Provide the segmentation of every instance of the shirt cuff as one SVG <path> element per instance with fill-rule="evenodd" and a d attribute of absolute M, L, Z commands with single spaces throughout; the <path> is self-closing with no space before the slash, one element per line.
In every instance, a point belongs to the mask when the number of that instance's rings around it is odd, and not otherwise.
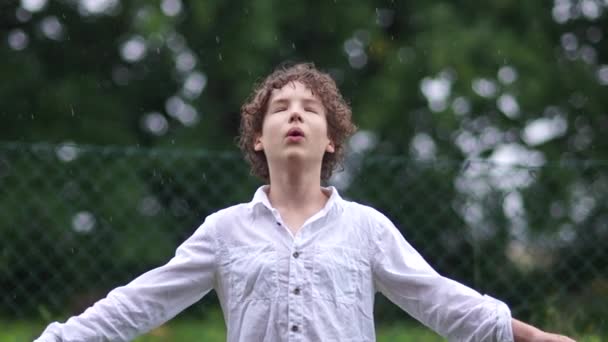
<path fill-rule="evenodd" d="M 503 302 L 492 297 L 488 295 L 484 295 L 485 298 L 491 301 L 496 305 L 495 309 L 496 315 L 496 342 L 514 342 L 514 339 L 512 325 L 512 319 L 511 312 L 508 306 Z"/>

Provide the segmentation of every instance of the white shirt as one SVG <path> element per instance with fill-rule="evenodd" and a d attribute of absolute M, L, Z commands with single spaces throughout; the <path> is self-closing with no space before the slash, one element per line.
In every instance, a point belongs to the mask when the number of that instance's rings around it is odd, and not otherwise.
<path fill-rule="evenodd" d="M 373 312 L 374 294 L 379 291 L 408 313 L 450 341 L 486 341 L 513 342 L 510 310 L 505 304 L 440 275 L 431 268 L 384 215 L 370 207 L 342 199 L 335 188 L 327 188 L 332 193 L 324 208 L 308 220 L 294 236 L 285 225 L 277 210 L 272 207 L 267 196 L 267 186 L 258 189 L 251 202 L 229 207 L 207 217 L 202 225 L 177 250 L 175 256 L 165 265 L 147 272 L 125 286 L 117 288 L 82 314 L 71 318 L 65 324 L 51 323 L 37 341 L 128 341 L 160 325 L 200 299 L 212 289 L 216 290 L 227 324 L 227 341 L 375 341 Z"/>

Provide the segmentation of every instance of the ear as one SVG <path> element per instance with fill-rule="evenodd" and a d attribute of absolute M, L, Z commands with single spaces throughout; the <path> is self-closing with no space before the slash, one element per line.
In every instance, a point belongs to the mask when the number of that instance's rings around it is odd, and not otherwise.
<path fill-rule="evenodd" d="M 333 142 L 333 141 L 330 140 L 327 146 L 326 147 L 325 151 L 329 153 L 334 153 L 335 151 L 335 146 Z"/>
<path fill-rule="evenodd" d="M 260 135 L 259 135 L 255 138 L 254 145 L 254 150 L 257 151 L 263 151 L 263 147 L 262 140 Z"/>

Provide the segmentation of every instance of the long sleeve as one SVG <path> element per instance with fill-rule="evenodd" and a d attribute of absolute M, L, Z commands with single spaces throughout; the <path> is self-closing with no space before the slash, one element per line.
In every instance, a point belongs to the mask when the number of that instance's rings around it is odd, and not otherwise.
<path fill-rule="evenodd" d="M 58 342 L 128 341 L 164 323 L 186 308 L 199 300 L 213 288 L 215 280 L 216 265 L 214 232 L 215 228 L 209 216 L 200 228 L 176 250 L 176 254 L 167 264 L 147 272 L 126 285 L 115 289 L 80 315 L 72 317 L 62 324 L 55 322 L 49 325 L 35 342 L 59 341 Z"/>
<path fill-rule="evenodd" d="M 374 279 L 377 289 L 406 312 L 450 341 L 479 342 L 486 341 L 513 342 L 510 310 L 504 303 L 488 296 L 483 296 L 469 287 L 439 275 L 403 237 L 393 224 L 383 214 L 377 213 L 374 215 L 372 251 Z"/>

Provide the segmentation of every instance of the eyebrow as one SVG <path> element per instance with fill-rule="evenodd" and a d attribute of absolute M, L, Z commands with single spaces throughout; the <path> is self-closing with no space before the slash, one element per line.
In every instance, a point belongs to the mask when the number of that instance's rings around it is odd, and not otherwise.
<path fill-rule="evenodd" d="M 322 105 L 322 102 L 319 100 L 312 98 L 305 98 L 301 101 L 305 104 L 313 104 Z M 285 98 L 279 98 L 271 101 L 269 105 L 278 104 L 286 104 L 290 102 L 290 100 Z"/>

